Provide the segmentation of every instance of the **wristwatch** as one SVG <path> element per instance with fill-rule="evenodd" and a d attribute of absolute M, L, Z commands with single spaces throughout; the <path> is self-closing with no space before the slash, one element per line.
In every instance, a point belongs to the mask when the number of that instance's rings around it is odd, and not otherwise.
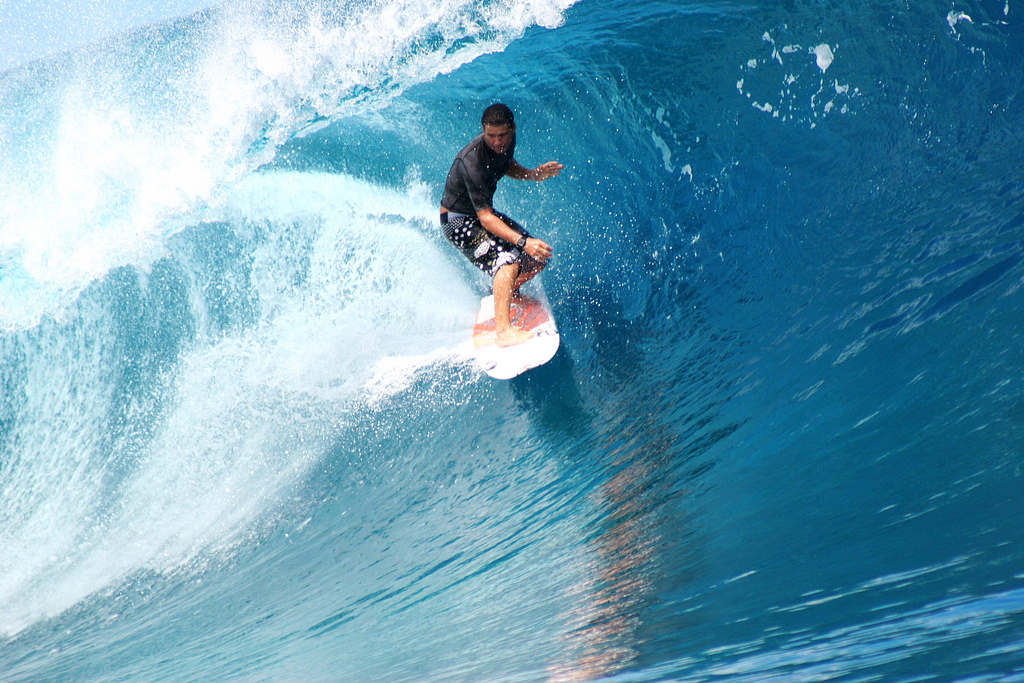
<path fill-rule="evenodd" d="M 517 243 L 517 247 L 520 249 L 524 249 L 527 241 L 527 237 L 525 236 L 521 236 Z"/>

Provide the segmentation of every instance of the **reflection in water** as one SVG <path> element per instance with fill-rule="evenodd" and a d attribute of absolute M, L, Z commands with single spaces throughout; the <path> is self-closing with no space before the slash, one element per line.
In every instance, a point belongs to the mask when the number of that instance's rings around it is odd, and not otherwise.
<path fill-rule="evenodd" d="M 653 512 L 657 509 L 659 496 L 652 490 L 658 482 L 670 441 L 667 437 L 653 438 L 647 434 L 628 437 L 617 446 L 612 467 L 616 472 L 595 493 L 597 506 L 605 511 L 605 528 L 589 543 L 587 556 L 591 558 L 580 571 L 587 578 L 572 588 L 575 606 L 565 617 L 570 628 L 566 636 L 565 658 L 549 669 L 551 683 L 590 680 L 617 672 L 637 658 L 642 610 L 647 596 L 652 593 L 653 579 L 657 574 L 657 547 L 659 543 Z M 615 438 L 616 428 L 609 428 L 609 438 Z"/>
<path fill-rule="evenodd" d="M 652 627 L 643 620 L 652 617 L 652 601 L 669 574 L 676 581 L 688 581 L 689 572 L 676 565 L 668 573 L 661 565 L 662 557 L 672 557 L 675 565 L 696 554 L 690 544 L 696 539 L 677 506 L 665 504 L 700 488 L 700 480 L 715 464 L 713 449 L 740 426 L 720 417 L 718 397 L 731 391 L 726 375 L 709 370 L 722 356 L 682 364 L 676 381 L 707 388 L 704 396 L 691 396 L 683 412 L 679 406 L 666 404 L 664 395 L 639 396 L 626 390 L 622 395 L 606 394 L 596 415 L 586 410 L 575 381 L 572 359 L 562 350 L 551 362 L 511 381 L 512 390 L 538 426 L 553 440 L 568 436 L 581 443 L 596 434 L 598 444 L 589 457 L 599 465 L 601 482 L 591 495 L 593 506 L 601 515 L 583 549 L 576 575 L 584 578 L 568 589 L 568 603 L 573 606 L 560 616 L 565 628 L 560 656 L 548 666 L 549 682 L 554 683 L 592 680 L 621 671 L 635 663 L 645 642 L 641 630 Z M 618 363 L 638 344 L 626 345 L 610 354 Z M 625 332 L 636 341 L 635 326 Z M 709 376 L 722 377 L 721 384 L 708 380 Z M 672 529 L 663 538 L 661 530 Z"/>

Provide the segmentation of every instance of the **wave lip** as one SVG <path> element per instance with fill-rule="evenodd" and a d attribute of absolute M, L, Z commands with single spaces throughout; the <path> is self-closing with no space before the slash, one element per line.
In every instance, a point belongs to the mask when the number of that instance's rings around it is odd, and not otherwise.
<path fill-rule="evenodd" d="M 271 523 L 287 495 L 330 448 L 331 439 L 356 414 L 402 392 L 432 367 L 466 363 L 464 344 L 477 300 L 468 282 L 460 288 L 459 262 L 444 250 L 433 231 L 437 209 L 426 186 L 414 181 L 399 190 L 336 174 L 261 171 L 235 186 L 211 221 L 180 233 L 150 273 L 124 268 L 78 299 L 69 320 L 6 336 L 0 409 L 6 452 L 0 466 L 6 493 L 0 506 L 0 632 L 11 636 L 139 573 L 191 572 L 208 558 L 231 553 Z"/>
<path fill-rule="evenodd" d="M 89 283 L 121 265 L 148 265 L 165 253 L 167 240 L 221 204 L 225 192 L 260 166 L 272 160 L 281 145 L 314 122 L 377 109 L 413 85 L 434 79 L 481 55 L 502 49 L 531 26 L 557 26 L 570 2 L 566 0 L 491 3 L 397 0 L 337 6 L 321 2 L 266 2 L 234 2 L 166 25 L 148 28 L 0 77 L 0 127 L 8 153 L 0 163 L 0 274 L 0 329 L 24 329 L 61 310 Z"/>

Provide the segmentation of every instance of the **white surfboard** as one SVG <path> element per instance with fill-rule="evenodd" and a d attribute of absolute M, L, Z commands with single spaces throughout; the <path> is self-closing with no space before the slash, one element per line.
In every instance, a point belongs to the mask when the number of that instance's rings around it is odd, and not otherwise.
<path fill-rule="evenodd" d="M 539 296 L 524 299 L 521 303 L 512 305 L 511 318 L 514 326 L 534 333 L 533 338 L 523 343 L 500 348 L 496 343 L 494 312 L 494 296 L 488 296 L 482 299 L 473 333 L 474 355 L 481 368 L 490 376 L 499 379 L 510 379 L 547 362 L 554 356 L 559 346 L 560 338 L 548 304 L 541 290 Z"/>

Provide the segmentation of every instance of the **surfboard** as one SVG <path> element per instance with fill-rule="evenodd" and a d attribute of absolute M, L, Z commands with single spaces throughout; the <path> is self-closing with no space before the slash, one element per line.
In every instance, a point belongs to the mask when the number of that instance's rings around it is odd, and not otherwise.
<path fill-rule="evenodd" d="M 547 301 L 541 290 L 537 296 L 525 298 L 519 303 L 513 303 L 511 313 L 512 324 L 521 329 L 534 332 L 533 338 L 523 343 L 500 348 L 496 343 L 493 295 L 484 297 L 481 302 L 472 336 L 476 361 L 486 374 L 497 379 L 510 379 L 547 362 L 555 355 L 560 343 L 560 338 Z"/>

